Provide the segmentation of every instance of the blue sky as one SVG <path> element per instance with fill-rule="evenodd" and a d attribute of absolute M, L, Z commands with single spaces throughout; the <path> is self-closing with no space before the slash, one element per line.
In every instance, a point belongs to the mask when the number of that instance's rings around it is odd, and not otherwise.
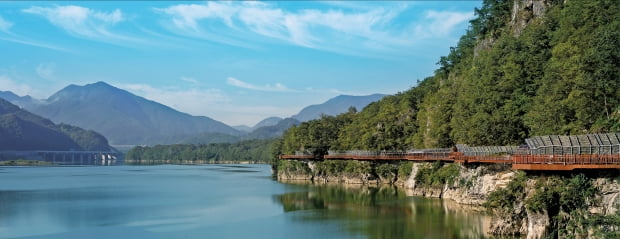
<path fill-rule="evenodd" d="M 57 1 L 0 1 L 0 90 L 10 90 L 20 95 L 30 95 L 36 98 L 46 98 L 69 84 L 81 85 L 102 81 L 190 114 L 208 116 L 231 125 L 251 125 L 268 116 L 289 117 L 309 104 L 316 104 L 341 94 L 362 95 L 377 93 L 392 94 L 414 87 L 417 80 L 431 75 L 440 56 L 446 55 L 465 31 L 476 7 L 480 7 L 480 1 L 412 1 L 308 2 L 298 1 L 238 2 L 94 1 L 89 2 Z"/>

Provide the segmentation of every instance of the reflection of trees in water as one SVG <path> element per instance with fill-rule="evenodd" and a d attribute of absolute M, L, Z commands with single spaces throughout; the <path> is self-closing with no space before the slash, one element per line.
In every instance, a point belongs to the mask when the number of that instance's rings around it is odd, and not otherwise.
<path fill-rule="evenodd" d="M 308 185 L 306 191 L 283 194 L 275 197 L 275 201 L 281 204 L 286 212 L 307 210 L 307 212 L 294 214 L 293 219 L 304 223 L 321 222 L 339 223 L 348 231 L 355 235 L 362 235 L 371 238 L 479 238 L 484 237 L 483 228 L 483 216 L 475 211 L 465 210 L 442 200 L 413 197 L 407 197 L 405 192 L 393 187 L 370 187 L 366 186 L 348 187 L 331 185 L 313 186 Z"/>

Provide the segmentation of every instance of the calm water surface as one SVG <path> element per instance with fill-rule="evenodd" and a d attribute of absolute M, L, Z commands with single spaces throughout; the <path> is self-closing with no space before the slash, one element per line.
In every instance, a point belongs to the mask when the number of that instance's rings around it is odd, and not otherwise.
<path fill-rule="evenodd" d="M 285 184 L 272 180 L 269 165 L 216 165 L 194 166 L 164 165 L 160 166 L 66 167 L 0 167 L 0 238 L 238 238 L 463 238 L 482 238 L 484 216 L 471 211 L 464 211 L 456 205 L 441 201 L 407 196 L 403 192 L 392 187 L 374 188 Z"/>

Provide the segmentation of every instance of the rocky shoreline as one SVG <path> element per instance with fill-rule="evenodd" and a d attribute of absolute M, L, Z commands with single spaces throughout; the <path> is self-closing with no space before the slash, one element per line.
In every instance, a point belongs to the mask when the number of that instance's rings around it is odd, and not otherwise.
<path fill-rule="evenodd" d="M 316 183 L 361 184 L 391 184 L 399 186 L 406 191 L 408 195 L 447 199 L 458 203 L 483 208 L 488 207 L 489 199 L 495 191 L 508 188 L 518 180 L 522 181 L 522 189 L 515 191 L 522 191 L 522 195 L 509 203 L 507 210 L 489 209 L 492 219 L 488 226 L 488 232 L 493 235 L 525 235 L 529 238 L 541 238 L 559 229 L 554 227 L 555 216 L 562 216 L 571 224 L 572 217 L 561 211 L 557 214 L 549 213 L 546 209 L 541 211 L 529 210 L 532 199 L 541 195 L 541 183 L 561 176 L 563 180 L 569 180 L 575 173 L 556 177 L 551 173 L 537 173 L 525 174 L 524 172 L 511 170 L 509 165 L 481 165 L 443 164 L 438 168 L 433 163 L 423 162 L 410 163 L 412 169 L 405 175 L 397 175 L 404 170 L 394 170 L 389 173 L 377 173 L 381 163 L 367 163 L 363 170 L 356 172 L 326 173 L 320 162 L 307 161 L 298 163 L 293 171 L 290 167 L 274 171 L 280 181 L 304 180 Z M 598 191 L 593 198 L 589 198 L 587 210 L 576 214 L 580 217 L 590 218 L 600 216 L 617 216 L 620 205 L 620 172 L 616 170 L 599 174 L 592 171 L 588 172 L 588 182 Z M 585 232 L 574 236 L 578 238 L 584 235 L 589 238 L 595 236 L 595 232 L 590 228 L 585 228 Z M 576 227 L 586 227 L 577 222 Z M 429 170 L 434 167 L 436 171 Z M 447 171 L 449 167 L 451 172 Z"/>

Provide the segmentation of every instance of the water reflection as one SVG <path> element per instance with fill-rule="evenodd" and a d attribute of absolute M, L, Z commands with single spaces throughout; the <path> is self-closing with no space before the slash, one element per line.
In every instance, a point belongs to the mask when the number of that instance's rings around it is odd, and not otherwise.
<path fill-rule="evenodd" d="M 0 224 L 0 228 L 11 229 L 4 232 L 4 236 L 13 237 L 55 233 L 87 227 L 117 224 L 118 213 L 135 214 L 145 211 L 145 208 L 133 207 L 124 207 L 108 202 L 113 202 L 120 198 L 126 199 L 141 196 L 129 193 L 108 194 L 106 190 L 82 188 L 83 189 L 37 190 L 0 191 Z"/>
<path fill-rule="evenodd" d="M 276 196 L 274 200 L 282 205 L 284 211 L 291 213 L 294 220 L 304 223 L 337 223 L 353 236 L 360 236 L 372 238 L 486 238 L 483 227 L 487 218 L 482 213 L 449 201 L 416 197 L 408 197 L 405 192 L 394 187 L 387 186 L 381 187 L 355 186 L 319 185 L 306 185 L 307 191 L 288 193 Z"/>

